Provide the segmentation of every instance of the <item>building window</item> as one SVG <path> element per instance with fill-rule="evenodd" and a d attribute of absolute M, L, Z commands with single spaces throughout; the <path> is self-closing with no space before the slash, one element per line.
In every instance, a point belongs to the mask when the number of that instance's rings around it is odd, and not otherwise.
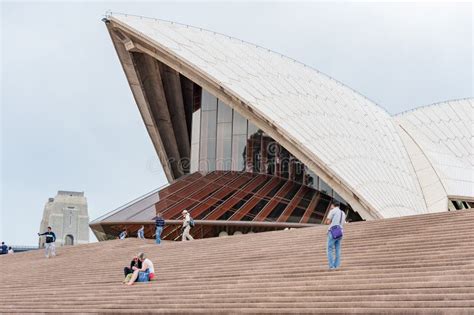
<path fill-rule="evenodd" d="M 272 175 L 292 180 L 298 183 L 307 185 L 345 203 L 343 199 L 333 191 L 331 187 L 312 172 L 309 168 L 296 158 L 287 150 L 255 125 L 222 101 L 203 89 L 195 89 L 200 93 L 199 106 L 195 106 L 192 118 L 191 145 L 191 172 L 201 171 L 206 172 L 211 172 L 215 170 L 225 170 L 242 171 Z"/>
<path fill-rule="evenodd" d="M 217 133 L 216 156 L 216 169 L 221 170 L 230 170 L 232 165 L 232 133 L 233 111 L 230 107 L 225 104 L 220 100 L 218 100 L 217 119 Z"/>
<path fill-rule="evenodd" d="M 198 171 L 199 162 L 200 142 L 201 115 L 201 110 L 200 108 L 194 112 L 192 118 L 191 151 L 191 161 L 190 172 L 192 173 Z"/>
<path fill-rule="evenodd" d="M 202 109 L 201 116 L 201 125 L 200 136 L 201 140 L 200 147 L 200 162 L 199 169 L 202 171 L 212 171 L 216 170 L 216 144 L 217 110 L 217 98 L 208 93 L 207 91 L 203 90 L 201 108 Z"/>
<path fill-rule="evenodd" d="M 245 153 L 247 134 L 247 120 L 242 116 L 238 112 L 234 111 L 233 116 L 232 141 L 232 170 L 239 171 L 245 171 Z"/>

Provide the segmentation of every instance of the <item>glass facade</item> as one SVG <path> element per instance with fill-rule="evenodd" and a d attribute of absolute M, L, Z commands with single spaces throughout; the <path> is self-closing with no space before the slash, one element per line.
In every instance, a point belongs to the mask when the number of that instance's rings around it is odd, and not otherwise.
<path fill-rule="evenodd" d="M 198 141 L 199 145 L 199 165 L 198 170 L 207 172 L 216 170 L 216 149 L 217 127 L 217 98 L 206 91 L 202 89 L 201 110 L 201 119 L 199 140 L 193 140 L 191 142 Z"/>
<path fill-rule="evenodd" d="M 294 181 L 311 187 L 322 192 L 327 195 L 335 198 L 341 202 L 346 203 L 330 186 L 317 176 L 282 146 L 256 126 L 226 104 L 208 92 L 202 89 L 201 106 L 194 109 L 191 145 L 191 171 L 211 172 L 217 170 L 243 171 L 271 175 Z"/>
<path fill-rule="evenodd" d="M 248 123 L 246 119 L 237 112 L 233 111 L 232 136 L 232 151 L 231 155 L 232 157 L 232 170 L 243 171 L 245 170 L 245 152 L 247 137 L 247 133 Z"/>
<path fill-rule="evenodd" d="M 199 150 L 200 146 L 200 131 L 201 125 L 200 127 L 201 119 L 201 110 L 199 109 L 195 111 L 194 110 L 192 117 L 192 136 L 193 134 L 191 145 L 191 159 L 190 172 L 193 173 L 197 171 L 198 171 L 199 160 L 200 154 Z"/>
<path fill-rule="evenodd" d="M 218 170 L 231 170 L 232 166 L 232 154 L 231 156 L 232 148 L 232 138 L 233 110 L 229 106 L 225 105 L 222 101 L 218 100 L 217 121 L 216 156 L 216 166 Z"/>

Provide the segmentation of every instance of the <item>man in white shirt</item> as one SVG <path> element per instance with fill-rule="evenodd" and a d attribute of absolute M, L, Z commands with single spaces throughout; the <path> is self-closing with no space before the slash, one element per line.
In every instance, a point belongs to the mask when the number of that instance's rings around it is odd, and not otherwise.
<path fill-rule="evenodd" d="M 337 225 L 342 229 L 346 218 L 346 214 L 339 208 L 339 204 L 337 201 L 333 201 L 330 206 L 330 211 L 326 219 L 325 223 L 329 225 L 327 236 L 327 252 L 329 267 L 331 270 L 340 267 L 341 251 L 341 247 L 342 237 L 335 239 L 332 237 L 331 228 Z"/>
<path fill-rule="evenodd" d="M 183 210 L 182 212 L 183 218 L 183 223 L 182 227 L 183 231 L 182 237 L 182 241 L 188 240 L 192 240 L 194 239 L 190 234 L 191 224 L 190 226 L 191 218 L 187 210 Z"/>

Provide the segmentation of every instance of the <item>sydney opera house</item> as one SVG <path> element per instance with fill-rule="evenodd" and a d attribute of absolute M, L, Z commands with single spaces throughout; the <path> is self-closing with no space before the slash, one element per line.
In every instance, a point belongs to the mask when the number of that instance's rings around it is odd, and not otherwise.
<path fill-rule="evenodd" d="M 473 99 L 462 99 L 430 105 L 392 116 L 372 101 L 332 78 L 302 63 L 267 49 L 222 34 L 172 22 L 128 15 L 112 14 L 104 20 L 147 130 L 170 184 L 135 200 L 91 222 L 90 226 L 99 240 L 115 238 L 124 227 L 132 234 L 144 223 L 147 236 L 152 238 L 154 231 L 153 217 L 160 211 L 167 222 L 163 237 L 172 241 L 180 236 L 180 214 L 186 208 L 197 223 L 191 234 L 197 238 L 256 232 L 320 224 L 326 216 L 330 202 L 334 199 L 339 200 L 351 221 L 380 219 L 469 208 L 474 207 L 474 178 Z"/>

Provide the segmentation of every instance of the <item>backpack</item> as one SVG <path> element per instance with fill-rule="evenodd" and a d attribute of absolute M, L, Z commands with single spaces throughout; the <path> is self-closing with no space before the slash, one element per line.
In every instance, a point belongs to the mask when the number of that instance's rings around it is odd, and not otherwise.
<path fill-rule="evenodd" d="M 335 240 L 341 239 L 343 237 L 343 233 L 342 226 L 341 227 L 343 214 L 342 212 L 340 215 L 340 221 L 339 225 L 335 225 L 331 227 L 329 231 L 330 231 L 332 238 Z M 341 210 L 340 210 L 341 212 L 343 211 Z"/>
<path fill-rule="evenodd" d="M 194 227 L 195 226 L 195 222 L 194 222 L 193 218 L 190 217 L 189 225 L 190 227 Z"/>

